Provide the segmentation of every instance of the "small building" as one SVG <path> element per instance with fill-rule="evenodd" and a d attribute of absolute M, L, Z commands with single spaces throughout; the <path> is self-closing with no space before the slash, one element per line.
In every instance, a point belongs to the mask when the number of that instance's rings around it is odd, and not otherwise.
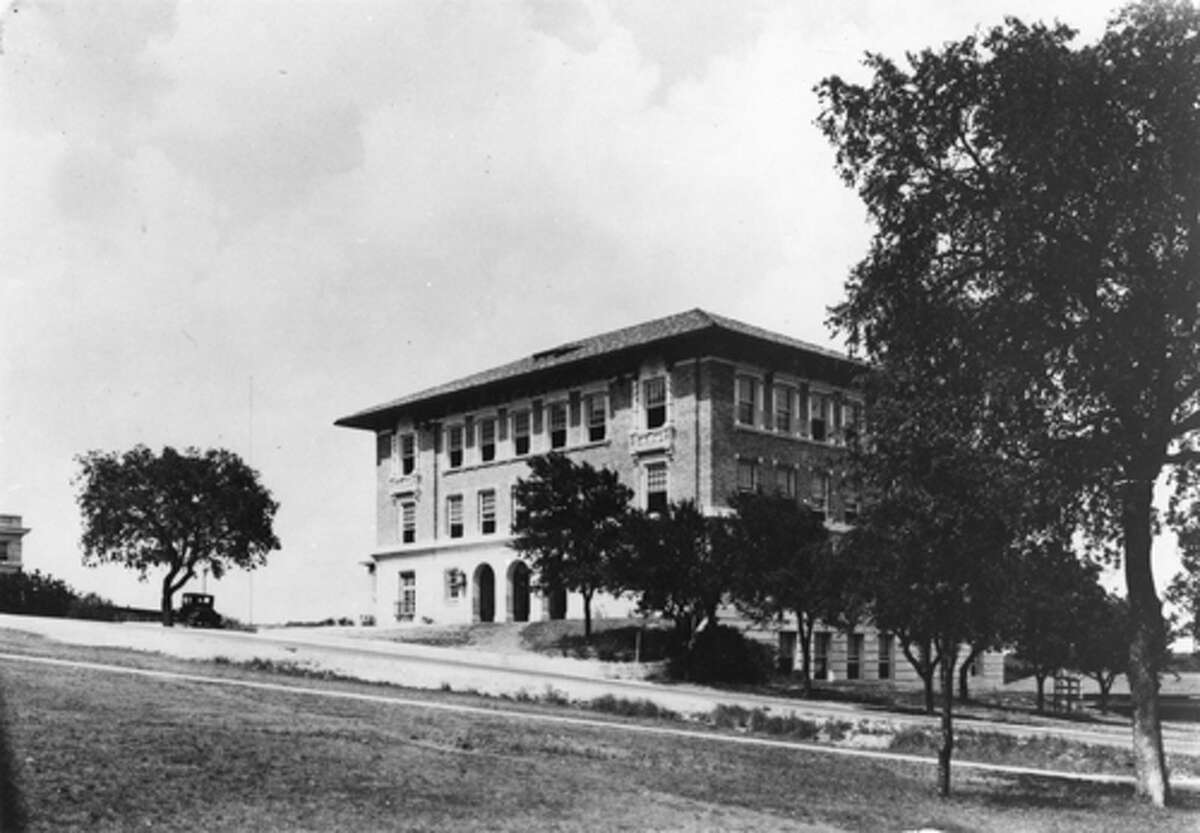
<path fill-rule="evenodd" d="M 18 515 L 0 515 L 0 574 L 20 572 L 22 568 L 22 538 L 31 530 L 22 526 L 22 518 Z"/>

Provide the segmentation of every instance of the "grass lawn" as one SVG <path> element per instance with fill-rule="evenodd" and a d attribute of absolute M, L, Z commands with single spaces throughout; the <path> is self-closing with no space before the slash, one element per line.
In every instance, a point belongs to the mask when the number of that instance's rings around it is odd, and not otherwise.
<path fill-rule="evenodd" d="M 102 672 L 2 662 L 0 680 L 18 785 L 27 808 L 29 831 L 215 830 L 245 831 L 410 830 L 501 831 L 545 830 L 901 830 L 928 827 L 957 831 L 1179 831 L 1200 829 L 1200 796 L 1187 795 L 1183 806 L 1160 812 L 1133 803 L 1130 788 L 1062 782 L 1050 779 L 955 773 L 956 797 L 943 803 L 933 795 L 929 766 L 845 759 L 811 753 L 633 734 L 603 727 L 552 726 L 496 715 L 460 715 L 414 707 L 147 679 Z M 276 675 L 114 651 L 15 643 L 5 636 L 0 649 L 26 651 L 323 688 L 511 707 L 496 701 L 336 682 L 289 680 Z"/>

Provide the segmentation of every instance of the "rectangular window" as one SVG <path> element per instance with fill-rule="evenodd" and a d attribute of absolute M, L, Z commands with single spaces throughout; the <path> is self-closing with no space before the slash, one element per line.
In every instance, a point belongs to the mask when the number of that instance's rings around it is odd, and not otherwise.
<path fill-rule="evenodd" d="M 736 382 L 736 419 L 739 424 L 753 426 L 757 424 L 757 404 L 759 381 L 749 376 L 738 376 Z"/>
<path fill-rule="evenodd" d="M 795 390 L 790 387 L 781 385 L 774 388 L 775 412 L 775 430 L 784 433 L 792 433 L 794 429 L 793 422 L 793 404 L 795 400 Z"/>
<path fill-rule="evenodd" d="M 666 395 L 666 377 L 656 377 L 643 381 L 643 390 L 645 429 L 653 429 L 665 425 L 667 420 Z"/>
<path fill-rule="evenodd" d="M 850 680 L 856 680 L 861 678 L 861 669 L 864 638 L 862 634 L 853 633 L 848 636 L 847 653 L 847 662 L 846 677 Z"/>
<path fill-rule="evenodd" d="M 881 680 L 890 679 L 892 675 L 892 662 L 893 640 L 890 635 L 880 634 L 878 637 L 878 678 Z"/>
<path fill-rule="evenodd" d="M 415 434 L 411 433 L 400 434 L 399 442 L 401 473 L 403 475 L 410 475 L 415 471 L 416 453 L 416 441 Z"/>
<path fill-rule="evenodd" d="M 523 456 L 528 454 L 530 450 L 530 413 L 527 409 L 513 413 L 513 430 L 514 450 L 515 456 Z"/>
<path fill-rule="evenodd" d="M 479 437 L 480 459 L 484 462 L 488 462 L 495 459 L 496 451 L 496 420 L 493 418 L 484 418 L 479 423 Z"/>
<path fill-rule="evenodd" d="M 651 512 L 661 513 L 667 511 L 668 501 L 668 475 L 666 463 L 654 463 L 646 466 L 645 473 L 646 495 L 646 511 Z"/>
<path fill-rule="evenodd" d="M 810 496 L 809 504 L 811 509 L 816 512 L 824 519 L 828 516 L 830 477 L 826 472 L 813 471 L 811 475 Z"/>
<path fill-rule="evenodd" d="M 400 515 L 401 537 L 402 543 L 413 543 L 416 539 L 416 504 L 412 501 L 403 501 L 400 505 Z"/>
<path fill-rule="evenodd" d="M 448 462 L 449 468 L 460 468 L 463 462 L 463 425 L 450 426 L 447 431 Z"/>
<path fill-rule="evenodd" d="M 585 409 L 588 431 L 588 438 L 590 442 L 598 442 L 606 439 L 607 405 L 607 401 L 605 396 L 601 394 L 594 394 L 585 398 Z"/>
<path fill-rule="evenodd" d="M 496 502 L 494 490 L 479 491 L 478 499 L 479 503 L 479 527 L 481 534 L 493 534 L 496 529 Z"/>
<path fill-rule="evenodd" d="M 399 595 L 397 605 L 396 617 L 398 621 L 413 621 L 416 609 L 416 597 L 415 574 L 412 570 L 399 573 Z"/>
<path fill-rule="evenodd" d="M 463 500 L 461 495 L 451 495 L 446 498 L 447 521 L 447 527 L 449 538 L 462 538 L 464 533 L 463 518 Z"/>
<path fill-rule="evenodd" d="M 551 449 L 561 449 L 567 445 L 567 404 L 559 402 L 549 405 L 549 428 Z"/>
<path fill-rule="evenodd" d="M 757 465 L 755 461 L 743 459 L 737 460 L 737 488 L 739 492 L 753 492 L 758 490 L 758 476 Z"/>
<path fill-rule="evenodd" d="M 827 438 L 827 424 L 830 398 L 827 394 L 813 393 L 810 397 L 810 437 L 815 441 L 824 442 Z"/>
<path fill-rule="evenodd" d="M 796 498 L 797 494 L 796 489 L 796 470 L 791 467 L 778 467 L 776 470 L 776 490 L 778 494 L 784 497 L 792 499 Z"/>
<path fill-rule="evenodd" d="M 813 680 L 827 680 L 829 675 L 829 657 L 831 637 L 830 632 L 820 631 L 813 634 Z"/>
<path fill-rule="evenodd" d="M 445 598 L 450 601 L 456 601 L 465 595 L 466 585 L 466 575 L 460 570 L 456 568 L 452 568 L 444 571 L 444 590 Z"/>

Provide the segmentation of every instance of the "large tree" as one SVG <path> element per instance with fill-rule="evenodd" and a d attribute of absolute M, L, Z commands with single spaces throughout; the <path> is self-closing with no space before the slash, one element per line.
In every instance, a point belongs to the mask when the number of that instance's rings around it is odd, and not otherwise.
<path fill-rule="evenodd" d="M 740 567 L 734 572 L 733 593 L 738 608 L 759 622 L 777 622 L 788 615 L 795 616 L 801 659 L 801 676 L 804 695 L 811 693 L 811 652 L 813 631 L 817 622 L 847 625 L 843 618 L 852 618 L 845 591 L 852 578 L 848 561 L 836 554 L 822 517 L 796 501 L 782 496 L 754 493 L 740 493 L 730 498 L 732 543 L 739 555 Z"/>
<path fill-rule="evenodd" d="M 632 493 L 611 469 L 598 469 L 585 462 L 577 462 L 561 454 L 552 453 L 529 459 L 530 475 L 517 481 L 514 494 L 516 510 L 511 547 L 529 561 L 535 573 L 539 588 L 548 591 L 569 590 L 581 593 L 584 605 L 585 639 L 591 637 L 591 602 L 597 590 L 612 589 L 612 562 L 624 545 L 623 527 Z"/>
<path fill-rule="evenodd" d="M 866 202 L 876 232 L 869 253 L 849 277 L 848 298 L 833 318 L 855 345 L 876 361 L 910 348 L 914 326 L 955 327 L 957 352 L 988 357 L 987 379 L 994 401 L 1032 401 L 1041 408 L 1045 429 L 1027 444 L 1074 481 L 1093 544 L 1120 554 L 1132 618 L 1129 675 L 1134 708 L 1133 738 L 1139 794 L 1160 805 L 1169 798 L 1158 707 L 1158 659 L 1164 624 L 1151 563 L 1154 482 L 1172 474 L 1181 505 L 1195 502 L 1200 450 L 1200 12 L 1189 3 L 1163 1 L 1132 5 L 1115 17 L 1098 43 L 1073 47 L 1074 33 L 1065 26 L 1026 25 L 1014 19 L 988 33 L 909 56 L 906 67 L 876 54 L 866 57 L 874 78 L 864 86 L 829 77 L 817 89 L 824 105 L 820 124 L 837 148 L 837 167 Z M 1179 510 L 1171 519 L 1194 522 L 1196 514 Z"/>
<path fill-rule="evenodd" d="M 136 570 L 144 581 L 152 570 L 164 569 L 161 585 L 162 624 L 173 625 L 173 595 L 204 569 L 219 579 L 230 567 L 251 570 L 266 563 L 267 554 L 280 546 L 271 526 L 278 506 L 253 470 L 234 453 L 223 449 L 203 451 L 191 447 L 181 453 L 167 446 L 159 456 L 141 444 L 124 453 L 91 451 L 76 458 L 81 468 L 75 480 L 83 523 L 82 547 L 84 564 L 117 563 Z"/>

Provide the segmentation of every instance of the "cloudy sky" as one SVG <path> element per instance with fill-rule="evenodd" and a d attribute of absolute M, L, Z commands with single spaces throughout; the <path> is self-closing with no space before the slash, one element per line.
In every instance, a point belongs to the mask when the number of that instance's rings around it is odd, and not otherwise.
<path fill-rule="evenodd" d="M 817 343 L 836 346 L 823 322 L 868 239 L 863 209 L 832 172 L 832 152 L 815 128 L 814 84 L 829 73 L 860 78 L 864 50 L 894 55 L 963 36 L 1008 14 L 1069 22 L 1094 40 L 1109 12 L 1106 3 L 1056 0 L 856 2 L 570 0 L 510 2 L 167 2 L 17 0 L 2 15 L 0 79 L 0 511 L 25 516 L 27 564 L 123 602 L 155 606 L 157 589 L 116 568 L 89 571 L 80 565 L 73 457 L 86 450 L 168 445 L 230 448 L 250 459 L 281 504 L 276 525 L 283 547 L 250 584 L 244 573 L 212 586 L 223 612 L 261 622 L 357 613 L 365 584 L 362 560 L 374 543 L 371 435 L 331 426 L 340 415 L 567 340 L 698 306 Z"/>

